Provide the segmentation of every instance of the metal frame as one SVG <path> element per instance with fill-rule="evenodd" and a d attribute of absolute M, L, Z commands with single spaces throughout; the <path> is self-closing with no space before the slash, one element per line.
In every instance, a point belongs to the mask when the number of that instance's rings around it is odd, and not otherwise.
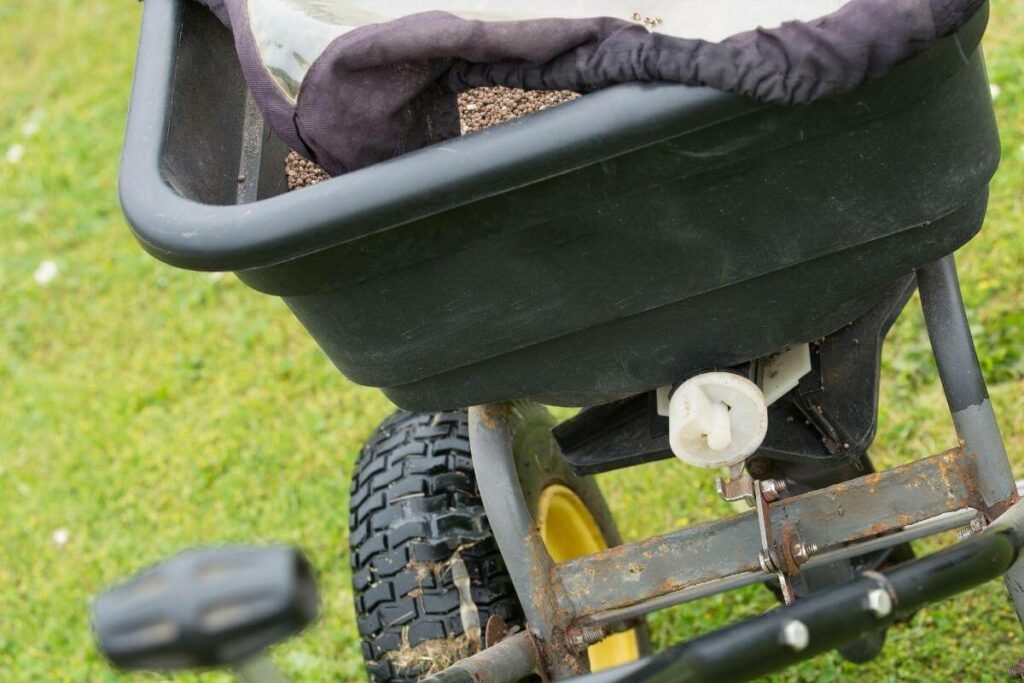
<path fill-rule="evenodd" d="M 924 316 L 938 371 L 959 440 L 966 451 L 979 454 L 974 478 L 986 508 L 981 510 L 990 521 L 1019 498 L 1008 456 L 988 394 L 969 328 L 953 254 L 918 270 L 917 275 Z M 1017 564 L 1007 573 L 1005 581 L 1019 621 L 1024 627 L 1024 564 Z"/>
<path fill-rule="evenodd" d="M 770 503 L 770 529 L 760 529 L 756 511 L 700 524 L 556 565 L 550 558 L 536 530 L 517 480 L 508 403 L 470 408 L 470 440 L 483 504 L 529 624 L 528 637 L 515 641 L 536 647 L 541 658 L 513 658 L 558 679 L 586 672 L 585 647 L 605 635 L 613 624 L 671 605 L 773 578 L 759 553 L 766 530 L 776 571 L 795 576 L 803 569 L 859 555 L 968 523 L 989 524 L 1012 507 L 1019 496 L 974 350 L 952 255 L 918 269 L 917 279 L 929 337 L 961 446 L 913 463 Z M 1018 505 L 988 534 L 929 558 L 898 567 L 886 578 L 876 573 L 843 583 L 763 616 L 683 644 L 656 657 L 588 680 L 648 680 L 669 671 L 692 676 L 695 662 L 717 681 L 752 677 L 838 645 L 881 625 L 880 617 L 863 618 L 864 608 L 852 609 L 876 589 L 884 590 L 904 611 L 960 591 L 1003 572 L 1019 618 L 1024 622 L 1024 563 L 1013 564 L 1024 536 L 1024 513 Z M 815 646 L 806 650 L 778 644 L 785 620 L 797 616 L 829 635 L 815 632 Z M 520 672 L 475 667 L 473 681 L 507 680 Z M 745 654 L 741 672 L 733 663 L 736 645 L 760 647 L 757 666 Z M 454 670 L 441 680 L 462 680 Z M 916 594 L 907 586 L 918 581 Z"/>
<path fill-rule="evenodd" d="M 838 584 L 788 605 L 675 646 L 655 656 L 629 666 L 578 679 L 577 683 L 630 683 L 655 680 L 718 683 L 749 680 L 835 648 L 858 637 L 886 627 L 926 605 L 967 590 L 1003 574 L 1017 565 L 1024 542 L 1024 503 L 1017 503 L 981 535 L 883 573 L 866 572 L 846 583 Z"/>

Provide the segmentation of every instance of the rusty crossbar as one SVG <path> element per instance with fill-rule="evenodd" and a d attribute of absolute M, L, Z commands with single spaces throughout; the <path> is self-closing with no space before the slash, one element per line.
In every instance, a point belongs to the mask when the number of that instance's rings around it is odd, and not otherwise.
<path fill-rule="evenodd" d="M 794 543 L 813 544 L 822 550 L 882 535 L 947 512 L 969 508 L 980 509 L 984 505 L 974 483 L 978 455 L 955 449 L 886 471 L 873 474 L 776 502 L 770 507 L 777 553 L 784 563 L 791 564 Z M 554 585 L 560 585 L 577 619 L 643 602 L 729 576 L 761 571 L 758 556 L 760 545 L 757 516 L 753 511 L 725 519 L 707 522 L 556 565 Z"/>

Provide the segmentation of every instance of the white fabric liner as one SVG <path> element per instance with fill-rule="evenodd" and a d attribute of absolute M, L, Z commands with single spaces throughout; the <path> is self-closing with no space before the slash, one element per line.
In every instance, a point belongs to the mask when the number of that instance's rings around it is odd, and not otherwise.
<path fill-rule="evenodd" d="M 310 66 L 334 39 L 357 27 L 388 21 L 428 10 L 442 10 L 465 19 L 505 21 L 547 18 L 586 18 L 602 16 L 644 22 L 657 32 L 680 37 L 718 41 L 734 34 L 759 27 L 772 28 L 791 20 L 807 21 L 835 11 L 849 0 L 567 0 L 557 3 L 546 0 L 449 0 L 429 5 L 416 0 L 247 0 L 250 27 L 266 67 L 285 95 L 294 103 L 301 83 Z"/>

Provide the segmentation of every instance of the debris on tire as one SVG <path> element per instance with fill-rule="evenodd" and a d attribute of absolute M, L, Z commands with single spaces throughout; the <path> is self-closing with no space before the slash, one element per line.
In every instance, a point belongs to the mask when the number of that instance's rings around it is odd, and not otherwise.
<path fill-rule="evenodd" d="M 407 629 L 403 629 L 403 644 L 399 650 L 386 653 L 385 656 L 395 668 L 407 675 L 411 675 L 421 678 L 441 672 L 457 662 L 477 653 L 480 649 L 479 642 L 463 634 L 450 638 L 424 641 L 414 646 L 408 646 Z"/>

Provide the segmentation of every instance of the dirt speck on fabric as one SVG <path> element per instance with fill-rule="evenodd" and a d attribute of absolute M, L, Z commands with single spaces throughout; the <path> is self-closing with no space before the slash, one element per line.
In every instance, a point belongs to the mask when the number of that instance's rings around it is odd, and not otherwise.
<path fill-rule="evenodd" d="M 576 99 L 581 95 L 571 91 L 530 91 L 496 86 L 471 89 L 458 95 L 461 133 L 466 135 Z M 296 152 L 290 152 L 285 159 L 285 168 L 289 190 L 310 186 L 331 178 L 326 171 L 313 162 L 304 158 Z"/>

